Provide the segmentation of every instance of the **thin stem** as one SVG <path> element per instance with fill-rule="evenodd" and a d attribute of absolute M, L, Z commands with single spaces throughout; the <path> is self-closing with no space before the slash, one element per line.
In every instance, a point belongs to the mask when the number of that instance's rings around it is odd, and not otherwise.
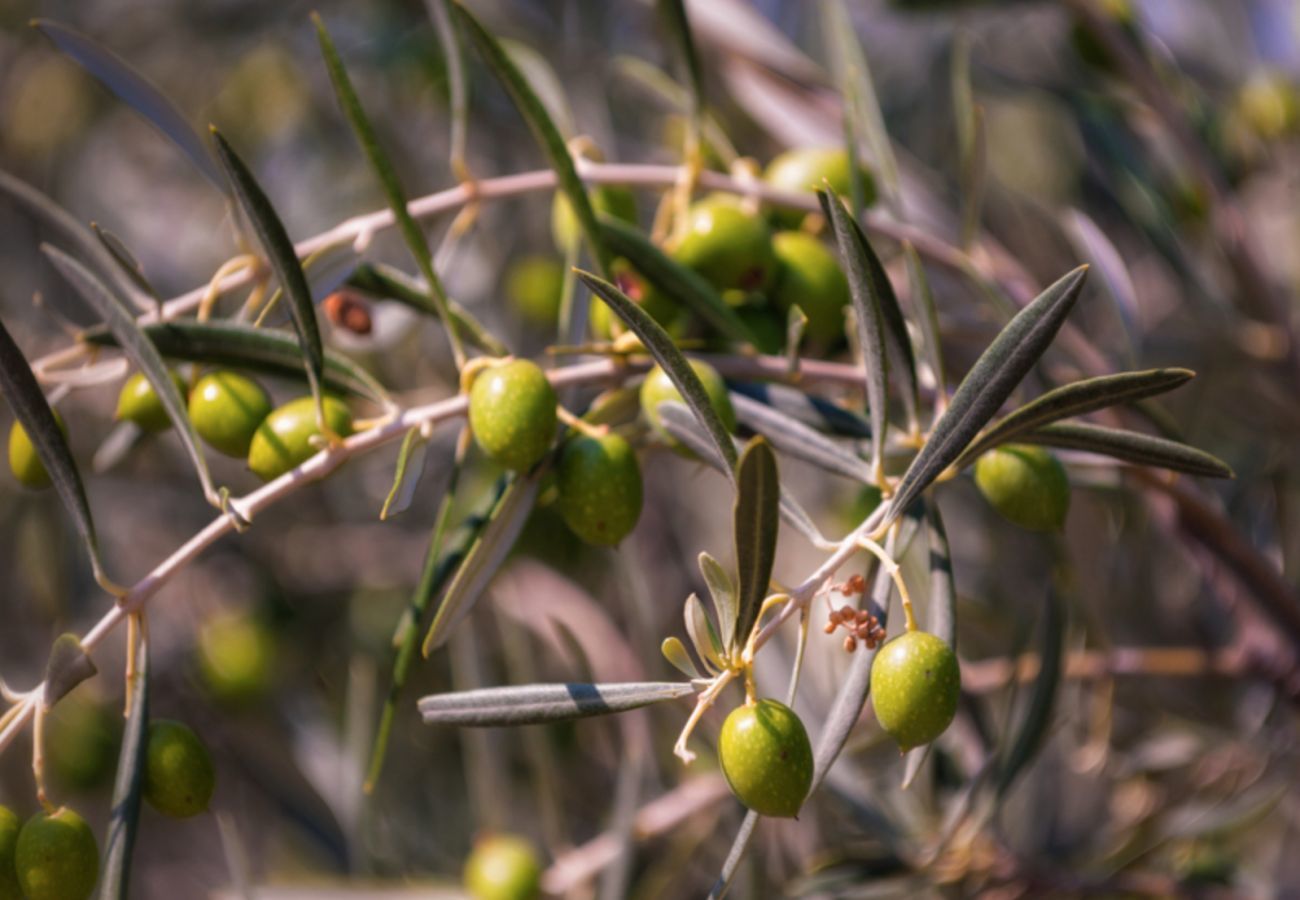
<path fill-rule="evenodd" d="M 907 632 L 914 632 L 917 628 L 910 596 L 898 564 L 887 552 L 884 548 L 874 541 L 867 537 L 861 537 L 857 543 L 861 548 L 869 551 L 879 559 L 885 571 L 893 580 L 899 592 L 905 617 Z"/>
<path fill-rule="evenodd" d="M 704 713 L 710 708 L 723 689 L 739 674 L 740 670 L 733 668 L 720 674 L 704 692 L 698 697 L 696 705 L 682 730 L 674 747 L 674 754 L 687 766 L 694 761 L 696 756 L 687 746 L 687 742 Z"/>

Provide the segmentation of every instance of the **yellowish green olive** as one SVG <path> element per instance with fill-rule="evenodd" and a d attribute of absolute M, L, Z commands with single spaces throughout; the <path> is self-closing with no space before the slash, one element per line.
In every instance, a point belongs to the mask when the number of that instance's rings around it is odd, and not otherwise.
<path fill-rule="evenodd" d="M 264 481 L 272 480 L 305 462 L 322 449 L 315 440 L 321 436 L 314 397 L 305 396 L 286 403 L 269 414 L 257 428 L 252 438 L 248 453 L 248 465 L 251 471 Z M 346 404 L 336 397 L 324 395 L 322 404 L 326 426 L 338 437 L 348 437 L 352 432 L 352 416 Z"/>
<path fill-rule="evenodd" d="M 522 837 L 506 834 L 495 834 L 485 837 L 476 843 L 465 865 L 464 874 L 465 887 L 474 900 L 532 900 L 540 894 L 541 869 L 537 853 L 532 844 Z"/>
<path fill-rule="evenodd" d="M 26 822 L 18 836 L 15 852 L 15 868 L 23 897 L 27 900 L 88 900 L 98 878 L 99 852 L 94 833 L 84 819 L 70 808 L 64 807 L 52 813 L 40 812 Z"/>
<path fill-rule="evenodd" d="M 557 473 L 558 507 L 565 522 L 583 541 L 594 545 L 616 545 L 635 527 L 641 511 L 643 499 L 642 476 L 635 452 L 624 438 L 612 433 L 599 436 L 574 434 L 561 447 Z"/>
<path fill-rule="evenodd" d="M 813 753 L 806 730 L 795 712 L 778 700 L 765 699 L 736 708 L 727 716 L 720 734 L 719 755 L 724 775 L 734 795 L 750 809 L 763 815 L 789 818 L 797 815 L 810 789 L 813 773 Z"/>
<path fill-rule="evenodd" d="M 143 780 L 143 797 L 158 811 L 172 818 L 188 818 L 206 811 L 215 787 L 215 768 L 208 749 L 192 729 L 180 722 L 169 720 L 153 720 L 148 727 Z"/>
<path fill-rule="evenodd" d="M 188 411 L 196 433 L 213 448 L 227 456 L 242 457 L 247 456 L 255 431 L 272 410 L 272 404 L 268 395 L 257 382 L 237 372 L 221 370 L 204 375 L 196 384 L 189 397 Z"/>
<path fill-rule="evenodd" d="M 120 391 L 115 416 L 119 420 L 132 422 L 146 432 L 152 433 L 163 431 L 171 426 L 171 421 L 153 386 L 142 373 L 137 372 L 128 378 Z M 170 376 L 179 393 L 184 397 L 186 391 L 185 382 L 173 371 Z"/>
<path fill-rule="evenodd" d="M 1056 531 L 1063 527 L 1069 507 L 1070 491 L 1068 477 L 1059 460 L 1042 447 L 1029 445 L 1007 445 L 989 451 L 981 456 L 975 465 L 975 481 L 981 493 L 1004 518 L 1026 529 L 1036 531 Z"/>
<path fill-rule="evenodd" d="M 852 189 L 850 161 L 847 152 L 843 147 L 802 147 L 789 150 L 772 159 L 765 171 L 764 180 L 772 187 L 792 193 L 805 192 L 810 193 L 828 186 L 834 194 L 850 198 Z M 804 211 L 782 207 L 773 207 L 769 214 L 775 225 L 784 228 L 796 228 L 806 215 Z M 874 180 L 869 170 L 860 167 L 864 206 L 869 206 L 875 203 L 876 195 Z"/>
<path fill-rule="evenodd" d="M 930 743 L 945 731 L 955 714 L 960 693 L 960 669 L 956 655 L 947 643 L 935 635 L 919 631 L 909 631 L 885 644 L 878 652 L 872 664 L 870 686 L 876 716 L 883 729 L 896 741 L 902 751 Z"/>
<path fill-rule="evenodd" d="M 697 202 L 688 211 L 686 228 L 671 250 L 671 256 L 678 262 L 696 271 L 720 291 L 736 290 L 744 293 L 761 292 L 769 286 L 776 270 L 776 260 L 773 252 L 769 227 L 761 216 L 748 212 L 736 198 L 726 195 L 713 195 Z"/>
<path fill-rule="evenodd" d="M 508 469 L 521 472 L 531 469 L 542 457 L 554 442 L 557 417 L 557 398 L 544 372 L 530 360 L 517 359 L 488 368 L 477 375 L 470 388 L 468 406 L 469 423 L 476 442 L 489 457 Z"/>
<path fill-rule="evenodd" d="M 16 847 L 21 824 L 17 815 L 9 807 L 0 806 L 0 900 L 23 900 L 16 869 Z"/>
<path fill-rule="evenodd" d="M 683 450 L 683 446 L 665 429 L 658 405 L 667 402 L 685 402 L 666 372 L 657 365 L 647 375 L 640 389 L 640 399 L 642 410 L 653 430 L 674 449 Z M 735 413 L 724 381 L 716 369 L 703 361 L 692 359 L 689 364 L 701 382 L 713 408 L 727 431 L 734 431 L 736 424 Z"/>
<path fill-rule="evenodd" d="M 798 304 L 806 316 L 805 336 L 822 345 L 830 345 L 842 339 L 845 331 L 845 309 L 850 301 L 849 284 L 834 254 L 816 237 L 803 231 L 782 231 L 773 236 L 773 245 L 779 264 L 777 279 L 771 296 L 783 313 Z"/>
<path fill-rule="evenodd" d="M 16 420 L 12 425 L 9 436 L 8 453 L 10 469 L 17 481 L 25 487 L 36 490 L 47 488 L 51 485 L 51 478 L 25 428 Z M 66 425 L 58 412 L 54 410 L 54 416 L 66 438 L 67 434 Z"/>

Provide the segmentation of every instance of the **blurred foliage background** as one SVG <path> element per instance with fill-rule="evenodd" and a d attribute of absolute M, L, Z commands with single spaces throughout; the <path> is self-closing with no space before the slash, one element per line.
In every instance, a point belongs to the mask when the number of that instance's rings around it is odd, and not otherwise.
<path fill-rule="evenodd" d="M 1300 528 L 1297 292 L 1300 276 L 1300 7 L 1287 0 L 1134 0 L 1128 20 L 1117 3 L 851 3 L 902 171 L 907 221 L 957 244 L 962 191 L 950 74 L 956 41 L 969 41 L 973 87 L 986 124 L 987 178 L 977 255 L 1019 262 L 1009 275 L 1046 283 L 1082 260 L 1094 264 L 1090 288 L 1072 318 L 1111 369 L 1187 365 L 1200 377 L 1159 405 L 1174 433 L 1230 462 L 1236 481 L 1191 486 L 1211 526 L 1112 466 L 1067 456 L 1076 493 L 1064 538 L 1025 535 L 997 519 L 964 478 L 939 491 L 954 549 L 968 698 L 917 784 L 900 793 L 901 762 L 868 720 L 800 821 L 764 824 L 736 896 L 810 896 L 1111 894 L 1281 896 L 1300 891 L 1296 649 Z M 642 897 L 701 895 L 718 871 L 741 814 L 716 781 L 669 798 L 681 821 L 632 841 L 625 812 L 710 772 L 718 710 L 695 739 L 703 758 L 685 772 L 668 752 L 687 711 L 676 704 L 628 717 L 503 735 L 423 728 L 413 698 L 454 687 L 589 677 L 672 677 L 657 645 L 680 630 L 680 602 L 697 584 L 696 553 L 730 556 L 730 500 L 720 478 L 667 452 L 645 460 L 647 508 L 637 531 L 614 552 L 582 548 L 553 513 L 541 511 L 469 628 L 415 674 L 377 793 L 363 799 L 360 783 L 390 665 L 392 630 L 419 572 L 452 444 L 440 434 L 416 503 L 393 522 L 377 522 L 397 450 L 379 451 L 261 516 L 250 533 L 225 539 L 151 601 L 156 714 L 187 719 L 217 752 L 217 814 L 170 828 L 146 813 L 136 871 L 139 897 L 199 896 L 250 880 L 333 890 L 344 885 L 453 884 L 476 832 L 508 828 L 532 837 L 551 861 L 609 859 L 604 875 L 573 890 Z M 0 164 L 122 237 L 164 297 L 201 285 L 235 249 L 222 200 L 156 132 L 26 25 L 47 16 L 93 36 L 159 83 L 196 124 L 216 123 L 251 163 L 296 239 L 384 203 L 331 94 L 307 15 L 320 10 L 412 196 L 449 186 L 447 81 L 438 41 L 421 2 L 9 2 L 0 9 Z M 690 3 L 713 110 L 742 154 L 765 161 L 789 145 L 839 143 L 843 131 L 815 2 L 724 0 Z M 634 77 L 634 59 L 668 69 L 668 53 L 649 3 L 481 0 L 472 7 L 500 35 L 533 48 L 555 69 L 577 122 L 612 161 L 676 161 L 682 120 Z M 54 498 L 23 493 L 0 481 L 0 672 L 14 686 L 36 682 L 54 635 L 91 624 L 107 605 Z M 180 447 L 165 435 L 87 484 L 114 570 L 136 579 L 209 520 Z M 961 823 L 969 782 L 1023 716 L 1025 691 L 1007 686 L 1009 661 L 1034 644 L 1048 581 L 1064 584 L 1070 660 L 1044 747 L 997 809 Z M 547 193 L 490 203 L 444 270 L 451 293 L 523 353 L 540 353 L 549 334 L 508 307 L 501 282 L 511 260 L 553 251 Z M 0 313 L 30 358 L 63 346 L 87 314 L 35 249 L 44 233 L 9 203 L 0 203 Z M 97 656 L 102 675 L 58 709 L 55 786 L 99 823 L 105 818 L 120 697 L 120 641 Z M 330 334 L 410 403 L 455 392 L 448 349 L 433 325 L 380 306 L 373 335 Z M 475 62 L 471 71 L 470 165 L 480 178 L 546 166 L 513 107 Z M 962 373 L 1004 321 L 1007 308 L 969 279 L 932 266 L 951 372 Z M 781 472 L 828 533 L 840 534 L 862 514 L 843 484 L 787 462 Z M 109 428 L 117 385 L 73 392 L 61 405 L 78 459 L 90 460 Z M 848 658 L 817 633 L 798 707 L 813 733 Z M 0 799 L 27 812 L 35 805 L 22 741 L 0 763 Z M 1110 52 L 1095 23 L 1138 36 L 1147 85 Z M 777 576 L 801 577 L 820 556 L 787 533 Z M 758 674 L 765 693 L 781 693 L 792 645 L 777 643 Z M 380 235 L 367 257 L 407 265 L 395 236 Z M 1045 363 L 1054 376 L 1078 375 L 1078 360 L 1057 348 Z M 213 460 L 226 484 L 253 486 L 240 464 Z M 467 503 L 480 502 L 495 473 L 474 468 Z M 640 215 L 647 226 L 656 197 L 643 192 Z"/>

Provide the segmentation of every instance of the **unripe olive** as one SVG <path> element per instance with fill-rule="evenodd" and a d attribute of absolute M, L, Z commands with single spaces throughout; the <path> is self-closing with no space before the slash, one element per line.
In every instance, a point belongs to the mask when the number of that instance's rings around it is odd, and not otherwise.
<path fill-rule="evenodd" d="M 779 155 L 770 162 L 764 174 L 764 180 L 773 187 L 788 192 L 812 192 L 825 187 L 825 181 L 834 193 L 847 198 L 851 196 L 852 185 L 850 164 L 847 151 L 841 147 L 804 147 L 789 150 Z M 794 209 L 775 207 L 770 212 L 771 220 L 780 227 L 796 228 L 807 213 Z M 868 170 L 860 168 L 864 206 L 870 206 L 876 201 L 875 181 Z"/>
<path fill-rule="evenodd" d="M 612 185 L 603 185 L 591 189 L 588 194 L 594 212 L 598 215 L 603 214 L 634 224 L 637 217 L 635 196 L 628 188 Z M 563 253 L 581 236 L 581 229 L 566 194 L 557 191 L 553 200 L 551 215 L 552 236 L 556 247 Z"/>
<path fill-rule="evenodd" d="M 220 701 L 233 704 L 246 703 L 262 695 L 267 689 L 272 673 L 274 654 L 274 641 L 268 630 L 251 617 L 230 613 L 213 616 L 200 627 L 198 638 L 198 667 L 203 684 L 212 696 Z"/>
<path fill-rule="evenodd" d="M 557 397 L 541 368 L 531 361 L 516 359 L 487 369 L 477 375 L 470 388 L 468 406 L 469 423 L 477 444 L 490 458 L 510 470 L 521 472 L 531 469 L 549 449 L 555 437 Z"/>
<path fill-rule="evenodd" d="M 815 236 L 799 231 L 784 231 L 774 234 L 773 245 L 779 264 L 777 279 L 771 297 L 781 309 L 788 312 L 791 306 L 798 305 L 808 317 L 804 334 L 820 344 L 829 345 L 841 339 L 845 332 L 845 309 L 850 301 L 849 284 L 834 254 Z"/>
<path fill-rule="evenodd" d="M 17 815 L 9 808 L 0 805 L 0 900 L 23 900 L 17 877 L 15 857 L 17 842 L 21 824 Z"/>
<path fill-rule="evenodd" d="M 530 842 L 519 836 L 504 834 L 486 836 L 477 842 L 466 862 L 464 870 L 464 885 L 474 900 L 530 900 L 540 894 L 541 868 L 536 851 Z"/>
<path fill-rule="evenodd" d="M 251 471 L 264 481 L 269 481 L 300 465 L 321 450 L 313 439 L 322 434 L 318 425 L 315 399 L 309 395 L 286 403 L 266 416 L 254 433 L 248 452 L 248 464 Z M 322 400 L 325 421 L 330 430 L 339 437 L 346 437 L 352 433 L 352 417 L 347 405 L 336 397 L 325 395 Z"/>
<path fill-rule="evenodd" d="M 118 420 L 134 422 L 141 430 L 151 433 L 163 431 L 170 427 L 171 421 L 153 386 L 142 373 L 137 372 L 127 379 L 120 391 L 115 416 Z M 183 398 L 186 390 L 183 380 L 173 371 L 170 377 Z"/>
<path fill-rule="evenodd" d="M 747 212 L 736 198 L 724 195 L 714 195 L 698 201 L 688 211 L 686 229 L 671 250 L 672 257 L 680 263 L 696 271 L 720 291 L 739 290 L 747 293 L 762 291 L 769 285 L 775 273 L 776 265 L 768 225 L 761 216 Z"/>
<path fill-rule="evenodd" d="M 85 900 L 91 895 L 98 877 L 99 854 L 96 839 L 89 825 L 74 810 L 64 807 L 51 814 L 39 813 L 27 821 L 18 835 L 15 854 L 15 868 L 23 897 L 27 900 Z"/>
<path fill-rule="evenodd" d="M 179 722 L 161 719 L 150 722 L 148 729 L 143 780 L 143 796 L 157 811 L 174 818 L 187 818 L 206 811 L 215 787 L 215 770 L 209 750 L 189 727 Z"/>
<path fill-rule="evenodd" d="M 16 421 L 12 424 L 9 436 L 8 452 L 10 469 L 17 481 L 25 487 L 37 490 L 51 486 L 51 479 L 34 445 L 25 429 L 20 422 Z M 67 433 L 66 425 L 57 411 L 53 411 L 55 419 L 66 437 Z"/>
<path fill-rule="evenodd" d="M 237 372 L 222 370 L 207 374 L 198 381 L 189 397 L 188 412 L 196 432 L 209 445 L 223 454 L 234 457 L 243 457 L 248 454 L 253 435 L 272 409 L 271 399 L 257 382 Z"/>
<path fill-rule="evenodd" d="M 778 700 L 764 699 L 737 708 L 728 715 L 720 733 L 719 752 L 722 770 L 733 793 L 748 808 L 763 815 L 778 817 L 795 817 L 810 790 L 813 774 L 813 752 L 806 730 L 795 712 Z"/>
<path fill-rule="evenodd" d="M 682 445 L 665 428 L 659 410 L 659 404 L 667 402 L 686 403 L 665 371 L 657 365 L 648 374 L 641 386 L 639 395 L 642 409 L 650 425 L 659 436 L 675 449 L 683 449 Z M 692 359 L 689 364 L 701 382 L 713 408 L 727 431 L 733 431 L 736 426 L 736 418 L 725 383 L 720 374 L 711 366 L 703 361 Z"/>
<path fill-rule="evenodd" d="M 975 466 L 975 481 L 981 493 L 1004 518 L 1026 529 L 1037 531 L 1053 531 L 1062 529 L 1069 508 L 1070 490 L 1067 474 L 1058 459 L 1041 447 L 1029 445 L 1008 445 L 991 450 L 980 457 Z"/>
<path fill-rule="evenodd" d="M 884 730 L 897 742 L 903 751 L 932 742 L 947 728 L 955 714 L 960 692 L 960 670 L 957 658 L 951 647 L 939 637 L 926 632 L 909 631 L 883 645 L 872 662 L 870 685 L 876 717 Z"/>
<path fill-rule="evenodd" d="M 561 307 L 564 278 L 563 267 L 556 261 L 548 257 L 536 255 L 523 257 L 512 262 L 505 275 L 505 293 L 512 307 L 529 324 L 546 328 L 554 328 Z"/>
<path fill-rule="evenodd" d="M 641 511 L 643 499 L 642 477 L 635 452 L 624 438 L 612 433 L 597 437 L 577 433 L 566 441 L 561 449 L 557 471 L 558 509 L 571 530 L 590 545 L 616 545 L 635 527 Z"/>

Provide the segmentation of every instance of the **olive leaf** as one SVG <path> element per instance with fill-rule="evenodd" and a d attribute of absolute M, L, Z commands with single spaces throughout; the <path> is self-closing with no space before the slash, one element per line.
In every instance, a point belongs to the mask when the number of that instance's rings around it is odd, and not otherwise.
<path fill-rule="evenodd" d="M 704 109 L 704 88 L 702 71 L 690 26 L 688 15 L 682 0 L 657 0 L 658 13 L 668 32 L 678 66 L 684 73 L 689 92 L 688 112 L 693 135 L 699 136 Z"/>
<path fill-rule="evenodd" d="M 1182 443 L 1142 433 L 1081 423 L 1061 422 L 1042 427 L 1016 437 L 1019 442 L 1097 453 L 1138 465 L 1158 467 L 1193 475 L 1217 478 L 1234 478 L 1235 474 L 1229 466 L 1211 454 Z"/>
<path fill-rule="evenodd" d="M 703 427 L 717 453 L 726 464 L 725 473 L 734 484 L 737 455 L 731 438 L 709 399 L 708 395 L 698 377 L 672 339 L 655 320 L 614 285 L 588 272 L 579 270 L 578 275 L 640 339 L 642 343 L 667 375 Z"/>
<path fill-rule="evenodd" d="M 722 871 L 707 895 L 708 900 L 721 900 L 731 885 L 752 839 L 755 828 L 760 817 L 757 812 L 747 811 L 722 867 Z"/>
<path fill-rule="evenodd" d="M 132 699 L 121 743 L 111 805 L 111 812 L 103 842 L 104 854 L 101 866 L 98 900 L 125 900 L 128 896 L 132 856 L 136 838 L 144 779 L 149 715 L 149 650 L 147 641 L 141 640 L 135 653 L 135 669 L 128 687 Z"/>
<path fill-rule="evenodd" d="M 438 307 L 431 301 L 428 286 L 392 267 L 379 263 L 362 262 L 354 269 L 345 282 L 347 286 L 376 299 L 392 300 L 424 314 L 441 317 Z M 470 343 L 495 357 L 508 355 L 508 348 L 463 307 L 454 300 L 448 299 L 447 312 L 459 334 Z"/>
<path fill-rule="evenodd" d="M 664 658 L 680 672 L 687 677 L 693 679 L 699 679 L 704 678 L 688 653 L 685 646 L 680 639 L 674 636 L 669 636 L 662 641 L 660 649 Z"/>
<path fill-rule="evenodd" d="M 737 470 L 737 492 L 733 507 L 733 530 L 738 578 L 737 583 L 738 610 L 736 640 L 745 642 L 759 617 L 760 610 L 769 590 L 779 528 L 780 487 L 776 457 L 766 439 L 760 436 L 750 440 L 740 458 Z"/>
<path fill-rule="evenodd" d="M 461 44 L 457 39 L 451 21 L 450 0 L 425 0 L 425 6 L 435 26 L 447 73 L 447 85 L 451 111 L 450 134 L 450 160 L 452 171 L 460 173 L 467 171 L 468 87 Z"/>
<path fill-rule="evenodd" d="M 883 528 L 894 520 L 956 459 L 984 425 L 996 412 L 1029 370 L 1047 349 L 1077 299 L 1087 272 L 1085 265 L 1070 272 L 1047 288 L 1008 323 L 974 364 L 951 399 L 949 407 L 932 428 L 929 439 L 904 474 L 881 524 Z"/>
<path fill-rule="evenodd" d="M 1175 389 L 1195 377 L 1194 371 L 1178 368 L 1164 368 L 1111 374 L 1078 381 L 1056 388 L 1025 404 L 989 427 L 959 458 L 954 466 L 961 468 L 989 448 L 1011 441 L 1017 436 L 1064 418 L 1081 415 L 1117 404 L 1129 403 Z"/>
<path fill-rule="evenodd" d="M 208 321 L 175 320 L 170 322 L 143 326 L 143 334 L 163 357 L 220 366 L 247 369 L 271 376 L 302 380 L 305 375 L 299 343 L 286 332 L 229 321 Z M 391 402 L 388 393 L 369 373 L 341 354 L 327 349 L 324 354 L 323 381 L 327 388 L 361 396 L 382 404 Z M 80 339 L 96 346 L 120 346 L 112 331 L 98 327 L 82 333 Z"/>
<path fill-rule="evenodd" d="M 738 597 L 735 581 L 725 568 L 716 559 L 706 552 L 701 552 L 698 559 L 699 568 L 709 591 L 719 623 L 722 646 L 730 653 L 734 649 L 739 612 Z"/>
<path fill-rule="evenodd" d="M 739 423 L 768 439 L 776 450 L 806 462 L 824 471 L 844 476 L 868 484 L 873 483 L 871 468 L 865 461 L 818 432 L 802 423 L 742 394 L 732 393 L 731 400 Z"/>
<path fill-rule="evenodd" d="M 312 12 L 312 19 L 323 58 L 338 101 L 372 169 L 379 181 L 399 231 L 429 288 L 429 298 L 439 318 L 447 328 L 448 336 L 458 366 L 463 363 L 463 351 L 455 319 L 448 314 L 449 300 L 434 267 L 433 259 L 423 233 L 407 209 L 407 198 L 392 164 L 380 146 L 373 127 L 365 113 L 340 57 L 319 14 Z"/>
<path fill-rule="evenodd" d="M 785 355 L 787 366 L 787 371 L 792 377 L 798 373 L 800 364 L 799 349 L 808 322 L 808 318 L 802 307 L 795 303 L 790 306 L 786 316 Z"/>
<path fill-rule="evenodd" d="M 454 629 L 473 606 L 512 548 L 532 509 L 543 476 L 548 469 L 543 465 L 527 475 L 514 477 L 493 508 L 487 523 L 467 553 L 454 578 L 440 601 L 437 612 L 422 645 L 422 653 L 426 657 L 449 638 Z"/>
<path fill-rule="evenodd" d="M 694 689 L 690 683 L 668 682 L 633 682 L 608 684 L 573 683 L 487 688 L 425 696 L 419 700 L 418 707 L 426 724 L 468 727 L 487 727 L 541 724 L 623 712 L 694 694 Z"/>
<path fill-rule="evenodd" d="M 80 638 L 72 633 L 64 633 L 55 640 L 47 660 L 42 698 L 42 705 L 48 710 L 76 687 L 96 674 L 97 668 L 82 644 Z"/>
<path fill-rule="evenodd" d="M 612 59 L 614 71 L 648 92 L 671 109 L 689 115 L 693 101 L 692 92 L 674 80 L 669 75 L 642 59 L 631 56 L 617 56 Z M 714 115 L 705 110 L 702 123 L 702 138 L 706 148 L 720 159 L 727 169 L 738 158 L 739 154 Z"/>
<path fill-rule="evenodd" d="M 297 336 L 311 392 L 316 399 L 319 417 L 324 363 L 323 347 L 310 289 L 288 234 L 266 195 L 249 170 L 225 139 L 214 127 L 212 133 L 219 159 L 233 188 L 240 205 L 251 224 L 267 256 L 281 288 L 288 300 L 292 323 Z"/>
<path fill-rule="evenodd" d="M 84 35 L 52 20 L 37 18 L 30 23 L 115 95 L 147 120 L 170 140 L 219 191 L 228 194 L 228 187 L 202 140 L 175 105 L 155 86 L 131 66 L 111 51 Z"/>
<path fill-rule="evenodd" d="M 946 375 L 939 332 L 938 317 L 935 300 L 919 254 L 910 242 L 904 241 L 902 247 L 907 266 L 911 298 L 913 303 L 914 319 L 919 325 L 923 350 L 935 380 L 935 401 L 936 415 L 941 415 L 947 404 Z"/>
<path fill-rule="evenodd" d="M 636 226 L 604 213 L 598 217 L 604 240 L 611 254 L 626 258 L 636 271 L 660 291 L 702 318 L 726 337 L 756 346 L 757 338 L 749 327 L 721 297 L 708 281 L 697 273 L 672 259 L 651 241 Z"/>
<path fill-rule="evenodd" d="M 716 671 L 722 671 L 724 648 L 731 649 L 723 643 L 709 618 L 702 602 L 696 594 L 692 593 L 685 603 L 684 616 L 687 633 L 700 659 L 710 668 Z"/>
<path fill-rule="evenodd" d="M 556 173 L 559 188 L 567 198 L 599 270 L 607 273 L 611 256 L 604 244 L 601 231 L 588 196 L 559 130 L 527 81 L 499 43 L 461 3 L 452 3 L 452 12 L 458 23 L 512 99 Z"/>
<path fill-rule="evenodd" d="M 1061 677 L 1065 626 L 1065 611 L 1063 602 L 1054 590 L 1049 589 L 1040 623 L 1039 671 L 1032 688 L 1026 712 L 1016 728 L 1014 736 L 997 767 L 996 794 L 1003 798 L 1017 776 L 1038 751 L 1048 731 Z"/>
<path fill-rule="evenodd" d="M 79 472 L 63 431 L 48 403 L 32 370 L 4 324 L 0 320 L 0 389 L 32 443 L 59 497 L 88 551 L 97 579 L 102 583 L 105 578 L 93 519 Z"/>
<path fill-rule="evenodd" d="M 836 435 L 858 438 L 870 438 L 870 424 L 862 417 L 829 400 L 786 385 L 762 382 L 742 382 L 729 386 L 733 403 L 738 393 L 748 397 L 768 407 L 779 414 L 816 430 Z"/>
<path fill-rule="evenodd" d="M 964 33 L 954 42 L 951 77 L 953 102 L 957 136 L 961 201 L 961 246 L 969 247 L 978 229 L 987 178 L 987 161 L 984 116 L 982 108 L 975 101 L 970 74 L 970 40 Z"/>
<path fill-rule="evenodd" d="M 499 37 L 498 41 L 505 52 L 518 69 L 525 80 L 533 90 L 555 124 L 558 132 L 563 136 L 572 136 L 576 131 L 575 118 L 560 80 L 554 69 L 543 55 L 531 47 L 519 41 Z"/>
<path fill-rule="evenodd" d="M 427 458 L 428 442 L 422 437 L 420 425 L 408 430 L 402 442 L 395 468 L 393 483 L 381 509 L 379 519 L 384 520 L 403 511 L 409 507 L 424 470 Z"/>
<path fill-rule="evenodd" d="M 145 276 L 142 266 L 119 236 L 91 221 L 90 228 L 103 247 L 117 264 L 121 270 L 141 292 L 160 302 L 159 295 Z"/>

